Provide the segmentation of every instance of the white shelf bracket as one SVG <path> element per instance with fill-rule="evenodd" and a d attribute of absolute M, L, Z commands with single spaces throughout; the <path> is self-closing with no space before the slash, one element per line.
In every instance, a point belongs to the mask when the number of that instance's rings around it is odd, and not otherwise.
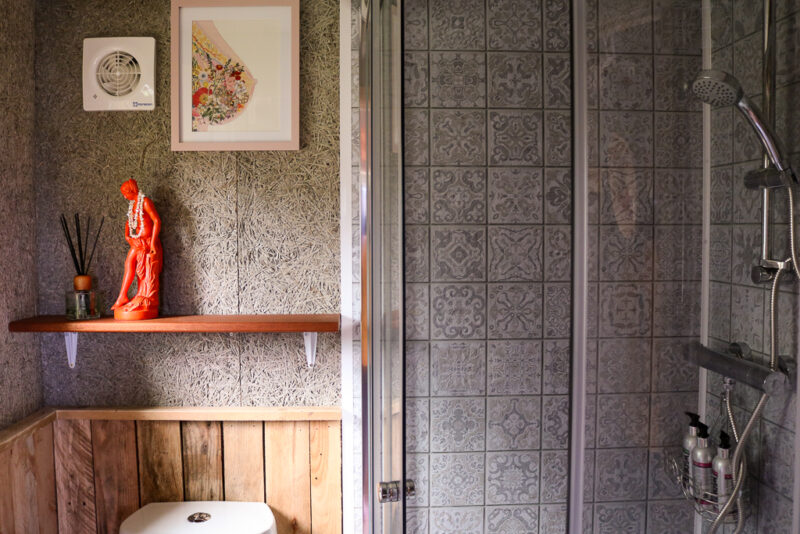
<path fill-rule="evenodd" d="M 76 364 L 77 354 L 78 332 L 65 332 L 64 335 L 67 354 L 68 365 L 72 369 L 74 369 Z"/>
<path fill-rule="evenodd" d="M 305 350 L 307 361 L 309 368 L 314 367 L 316 360 L 317 344 L 317 340 L 318 336 L 317 332 L 304 332 L 303 335 L 304 340 Z"/>

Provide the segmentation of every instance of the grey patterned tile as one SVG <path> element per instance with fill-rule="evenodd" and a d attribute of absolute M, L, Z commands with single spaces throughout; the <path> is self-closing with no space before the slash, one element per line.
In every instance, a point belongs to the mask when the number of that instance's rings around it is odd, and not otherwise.
<path fill-rule="evenodd" d="M 595 53 L 598 51 L 598 39 L 599 35 L 598 18 L 598 0 L 588 0 L 586 3 L 586 31 L 587 51 Z"/>
<path fill-rule="evenodd" d="M 545 205 L 544 207 L 546 224 L 570 224 L 572 217 L 572 177 L 569 169 L 547 168 L 545 171 L 545 190 L 544 195 Z"/>
<path fill-rule="evenodd" d="M 571 264 L 572 241 L 571 227 L 565 226 L 547 225 L 544 231 L 544 279 L 547 281 L 569 281 L 572 275 Z"/>
<path fill-rule="evenodd" d="M 542 399 L 542 426 L 541 449 L 567 449 L 569 445 L 569 398 L 566 394 L 556 396 L 544 396 Z"/>
<path fill-rule="evenodd" d="M 651 224 L 653 220 L 653 171 L 649 169 L 601 169 L 600 174 L 600 224 Z"/>
<path fill-rule="evenodd" d="M 490 532 L 493 534 L 538 534 L 539 530 L 538 521 L 539 511 L 537 506 L 493 506 L 486 508 L 486 532 Z"/>
<path fill-rule="evenodd" d="M 627 394 L 623 395 L 598 395 L 597 443 L 599 448 L 630 447 L 646 447 L 648 443 L 648 425 L 650 400 L 648 394 Z"/>
<path fill-rule="evenodd" d="M 691 507 L 686 505 L 685 499 L 663 502 L 648 502 L 647 507 L 647 532 L 656 532 L 660 534 L 682 534 L 692 531 L 694 523 L 694 515 Z"/>
<path fill-rule="evenodd" d="M 544 99 L 544 107 L 547 109 L 569 109 L 571 105 L 571 62 L 569 54 L 553 53 L 548 53 L 543 55 Z"/>
<path fill-rule="evenodd" d="M 545 111 L 545 141 L 544 145 L 545 149 L 545 164 L 548 166 L 567 166 L 571 165 L 572 159 L 572 124 L 571 113 L 568 111 Z"/>
<path fill-rule="evenodd" d="M 713 23 L 711 29 L 712 47 L 715 51 L 720 48 L 731 44 L 733 37 L 733 25 L 732 0 L 713 0 L 711 3 L 711 15 Z"/>
<path fill-rule="evenodd" d="M 488 272 L 490 281 L 542 281 L 543 232 L 541 226 L 489 226 L 489 261 Z"/>
<path fill-rule="evenodd" d="M 762 205 L 761 196 L 758 192 L 750 190 L 745 187 L 743 178 L 748 171 L 756 169 L 761 165 L 760 161 L 747 162 L 749 163 L 735 165 L 733 174 L 734 178 L 733 183 L 733 218 L 736 223 L 751 223 L 755 224 L 761 222 L 761 209 Z"/>
<path fill-rule="evenodd" d="M 655 73 L 654 84 L 654 109 L 662 111 L 701 111 L 701 102 L 694 97 L 690 89 L 690 82 L 701 69 L 701 56 L 666 56 L 656 55 L 654 59 L 654 69 Z"/>
<path fill-rule="evenodd" d="M 432 173 L 431 186 L 432 222 L 439 224 L 480 224 L 486 222 L 486 172 L 485 168 L 452 167 L 448 168 L 433 168 Z"/>
<path fill-rule="evenodd" d="M 762 430 L 761 434 L 762 440 L 761 449 L 770 452 L 761 456 L 761 481 L 787 498 L 792 498 L 794 476 L 794 462 L 795 456 L 794 449 L 795 437 L 794 433 L 767 421 L 761 421 Z"/>
<path fill-rule="evenodd" d="M 597 449 L 596 454 L 595 466 L 596 472 L 595 501 L 629 501 L 645 497 L 647 488 L 647 476 L 648 450 L 644 448 L 628 448 L 624 449 Z"/>
<path fill-rule="evenodd" d="M 652 289 L 650 284 L 634 283 L 605 283 L 600 285 L 600 323 L 599 327 L 601 336 L 606 337 L 645 337 L 651 335 L 652 330 L 651 325 L 652 315 L 651 311 L 652 297 Z"/>
<path fill-rule="evenodd" d="M 568 495 L 568 481 L 569 459 L 568 451 L 541 451 L 541 473 L 540 502 L 545 503 L 559 503 L 566 502 Z"/>
<path fill-rule="evenodd" d="M 741 113 L 736 113 L 733 119 L 733 158 L 734 162 L 745 162 L 759 159 L 761 154 L 761 144 L 754 130 Z M 760 105 L 758 96 L 753 98 L 756 105 Z"/>
<path fill-rule="evenodd" d="M 599 35 L 599 51 L 604 52 L 637 53 L 652 52 L 652 23 L 651 0 L 600 0 L 598 13 Z"/>
<path fill-rule="evenodd" d="M 682 498 L 682 491 L 680 487 L 667 472 L 665 468 L 666 455 L 677 455 L 681 454 L 680 448 L 665 449 L 663 448 L 652 448 L 649 452 L 649 474 L 648 491 L 647 495 L 649 500 Z"/>
<path fill-rule="evenodd" d="M 542 33 L 541 4 L 540 0 L 533 0 L 522 2 L 515 0 L 488 0 L 488 48 L 494 50 L 514 50 L 537 51 L 542 49 Z"/>
<path fill-rule="evenodd" d="M 429 114 L 428 110 L 407 110 L 405 114 L 404 129 L 404 156 L 406 165 L 428 165 L 429 161 Z M 359 161 L 360 155 L 357 155 L 353 161 Z"/>
<path fill-rule="evenodd" d="M 431 277 L 433 281 L 478 281 L 486 279 L 486 228 L 481 226 L 433 226 L 431 230 Z"/>
<path fill-rule="evenodd" d="M 658 54 L 701 55 L 702 17 L 701 4 L 690 0 L 653 0 L 653 17 L 656 22 L 653 26 L 654 51 Z"/>
<path fill-rule="evenodd" d="M 686 423 L 684 419 L 675 416 L 686 411 L 691 411 L 697 407 L 697 393 L 693 392 L 684 393 L 655 393 L 651 395 L 650 434 L 650 446 L 677 446 L 681 444 L 681 436 Z"/>
<path fill-rule="evenodd" d="M 758 492 L 758 532 L 769 533 L 790 533 L 792 529 L 792 501 L 782 496 L 765 485 L 759 485 Z"/>
<path fill-rule="evenodd" d="M 762 90 L 762 54 L 763 38 L 760 31 L 747 37 L 735 41 L 733 47 L 733 74 L 740 82 L 746 94 L 751 95 L 759 94 Z M 759 27 L 762 23 L 758 21 Z"/>
<path fill-rule="evenodd" d="M 586 123 L 588 147 L 588 162 L 590 167 L 600 167 L 600 120 L 598 111 L 589 111 L 586 118 Z"/>
<path fill-rule="evenodd" d="M 584 427 L 585 429 L 587 447 L 595 447 L 597 442 L 597 428 L 598 424 L 597 417 L 597 395 L 587 395 L 586 414 Z"/>
<path fill-rule="evenodd" d="M 528 451 L 524 452 L 491 452 L 486 454 L 486 504 L 525 504 L 538 502 L 539 496 L 539 484 L 540 460 L 538 451 Z"/>
<path fill-rule="evenodd" d="M 698 168 L 702 166 L 702 114 L 698 112 L 656 112 L 654 132 L 655 140 L 655 165 L 659 167 L 693 167 Z"/>
<path fill-rule="evenodd" d="M 652 377 L 652 385 L 653 391 L 665 392 L 682 391 L 695 391 L 698 387 L 698 369 L 686 365 L 685 359 L 689 346 L 689 339 L 675 338 L 669 339 L 661 338 L 653 340 Z"/>
<path fill-rule="evenodd" d="M 486 446 L 486 423 L 485 400 L 481 398 L 432 398 L 430 402 L 431 420 L 431 435 L 430 446 L 432 452 L 462 452 L 483 451 Z"/>
<path fill-rule="evenodd" d="M 542 342 L 530 340 L 522 341 L 490 341 L 488 345 L 488 394 L 493 395 L 536 395 L 542 392 Z"/>
<path fill-rule="evenodd" d="M 436 284 L 431 287 L 431 338 L 436 339 L 479 339 L 486 337 L 487 310 L 486 301 L 486 286 L 482 284 Z"/>
<path fill-rule="evenodd" d="M 456 508 L 432 508 L 430 511 L 430 534 L 483 534 L 483 521 L 484 509 L 481 507 L 460 507 Z"/>
<path fill-rule="evenodd" d="M 423 50 L 428 48 L 428 0 L 408 0 L 403 3 L 404 15 L 403 22 L 405 50 Z M 358 25 L 360 27 L 360 19 Z"/>
<path fill-rule="evenodd" d="M 587 56 L 586 76 L 587 92 L 587 108 L 590 110 L 597 110 L 599 107 L 600 96 L 599 83 L 599 54 L 593 53 Z"/>
<path fill-rule="evenodd" d="M 431 343 L 431 393 L 436 396 L 453 396 L 480 395 L 486 393 L 486 348 L 483 341 L 439 341 Z"/>
<path fill-rule="evenodd" d="M 428 223 L 430 219 L 429 196 L 429 171 L 427 168 L 411 167 L 406 167 L 404 184 L 405 192 L 405 203 L 404 207 L 405 219 L 405 224 L 424 224 Z"/>
<path fill-rule="evenodd" d="M 430 97 L 431 105 L 435 107 L 455 107 L 459 108 L 484 107 L 486 103 L 486 58 L 484 52 L 430 52 Z"/>
<path fill-rule="evenodd" d="M 688 222 L 697 224 L 701 223 L 702 207 L 702 172 L 698 170 L 680 169 L 655 169 L 654 188 L 655 222 L 662 224 L 684 224 Z"/>
<path fill-rule="evenodd" d="M 543 25 L 544 41 L 544 49 L 547 51 L 568 51 L 571 47 L 571 39 L 570 2 L 567 0 L 544 0 L 544 15 Z"/>
<path fill-rule="evenodd" d="M 429 304 L 429 287 L 425 284 L 407 284 L 405 287 L 405 339 L 410 340 L 428 339 L 430 333 L 429 324 L 430 309 Z"/>
<path fill-rule="evenodd" d="M 688 225 L 655 226 L 654 278 L 658 280 L 697 280 L 701 279 L 702 239 L 702 225 Z"/>
<path fill-rule="evenodd" d="M 494 284 L 489 285 L 488 310 L 488 332 L 489 338 L 499 339 L 506 338 L 533 338 L 540 337 L 542 332 L 542 284 L 508 283 Z"/>
<path fill-rule="evenodd" d="M 426 508 L 413 508 L 409 507 L 406 511 L 406 521 L 405 528 L 407 534 L 429 534 L 429 510 Z M 357 520 L 361 514 L 360 508 L 357 512 Z M 360 527 L 356 524 L 356 532 L 361 531 Z"/>
<path fill-rule="evenodd" d="M 632 111 L 608 111 L 600 113 L 600 164 L 605 167 L 649 167 L 653 165 L 653 113 Z"/>
<path fill-rule="evenodd" d="M 634 393 L 650 391 L 650 365 L 651 339 L 598 339 L 598 392 L 603 393 Z"/>
<path fill-rule="evenodd" d="M 711 222 L 715 224 L 725 224 L 732 222 L 733 210 L 732 182 L 733 172 L 732 167 L 725 167 L 712 169 L 711 176 Z"/>
<path fill-rule="evenodd" d="M 426 396 L 429 394 L 430 366 L 429 346 L 427 342 L 423 341 L 405 341 L 405 394 L 410 397 L 419 396 Z"/>
<path fill-rule="evenodd" d="M 570 362 L 571 356 L 569 340 L 545 340 L 543 343 L 543 382 L 542 393 L 546 395 L 551 394 L 565 394 L 569 393 L 570 385 Z"/>
<path fill-rule="evenodd" d="M 780 21 L 776 23 L 776 40 L 777 44 L 776 49 L 776 84 L 779 86 L 787 85 L 800 79 L 800 69 L 797 64 L 796 59 L 796 53 L 800 46 L 800 17 L 797 13 L 792 16 Z M 785 3 L 779 1 L 779 5 Z M 790 1 L 788 4 L 794 5 Z"/>
<path fill-rule="evenodd" d="M 513 450 L 538 449 L 540 441 L 541 407 L 541 397 L 491 397 L 487 399 L 488 407 L 486 444 L 487 450 Z"/>
<path fill-rule="evenodd" d="M 544 338 L 564 338 L 569 336 L 571 331 L 571 286 L 567 283 L 548 283 L 544 285 Z"/>
<path fill-rule="evenodd" d="M 435 165 L 484 165 L 486 161 L 486 125 L 485 112 L 477 110 L 440 110 L 431 111 L 433 130 L 431 137 L 431 162 Z M 406 117 L 407 123 L 409 114 L 407 110 Z"/>
<path fill-rule="evenodd" d="M 424 225 L 407 225 L 405 228 L 405 240 L 404 244 L 405 262 L 405 273 L 407 282 L 427 282 L 429 279 L 430 267 L 429 256 L 430 252 L 429 247 L 430 242 L 429 237 L 429 227 Z"/>
<path fill-rule="evenodd" d="M 758 264 L 761 256 L 761 227 L 757 225 L 750 225 L 738 224 L 733 226 L 731 242 L 727 258 L 731 265 L 728 266 L 730 278 L 724 280 L 743 285 L 751 285 L 750 270 L 752 266 Z"/>
<path fill-rule="evenodd" d="M 505 107 L 538 108 L 542 107 L 542 54 L 524 53 L 498 52 L 488 54 L 488 106 L 493 107 Z"/>
<path fill-rule="evenodd" d="M 411 507 L 418 506 L 428 506 L 429 502 L 429 460 L 430 456 L 427 454 L 408 454 L 405 456 L 406 462 L 406 471 L 407 477 L 415 482 L 416 495 L 412 497 L 410 496 L 406 497 L 406 504 Z"/>
<path fill-rule="evenodd" d="M 430 505 L 435 506 L 455 506 L 482 505 L 484 501 L 484 453 L 449 453 L 447 454 L 432 454 L 430 458 Z"/>
<path fill-rule="evenodd" d="M 622 532 L 634 534 L 645 534 L 646 507 L 645 502 L 634 502 L 632 503 L 601 503 L 595 504 L 595 513 L 593 521 L 595 534 L 618 534 Z"/>
<path fill-rule="evenodd" d="M 429 69 L 428 56 L 427 52 L 406 52 L 404 55 L 404 107 L 427 107 L 429 100 Z"/>
<path fill-rule="evenodd" d="M 595 446 L 592 444 L 587 446 L 584 452 L 584 474 L 583 479 L 584 487 L 583 496 L 584 502 L 590 503 L 594 501 L 595 462 L 595 455 L 596 451 L 591 447 Z"/>
<path fill-rule="evenodd" d="M 493 224 L 535 224 L 543 222 L 543 169 L 537 168 L 511 167 L 513 168 L 490 168 L 488 182 L 488 202 L 489 222 Z"/>
<path fill-rule="evenodd" d="M 407 452 L 425 452 L 429 451 L 430 430 L 430 410 L 429 399 L 423 398 L 407 398 L 406 403 L 405 416 L 406 448 Z"/>
<path fill-rule="evenodd" d="M 598 358 L 598 340 L 594 339 L 588 339 L 586 345 L 586 360 L 587 358 L 586 372 L 587 376 L 586 381 L 586 391 L 590 394 L 596 394 L 597 390 L 598 370 L 597 366 Z"/>
<path fill-rule="evenodd" d="M 483 49 L 486 41 L 485 29 L 486 25 L 484 2 L 480 0 L 429 0 L 430 26 L 430 48 L 436 50 L 468 50 Z"/>
<path fill-rule="evenodd" d="M 599 82 L 600 108 L 607 110 L 649 110 L 653 108 L 653 57 L 648 55 L 615 53 L 617 54 L 599 54 Z"/>
<path fill-rule="evenodd" d="M 653 335 L 661 337 L 696 336 L 700 319 L 700 282 L 655 282 L 654 287 L 653 312 Z"/>
<path fill-rule="evenodd" d="M 600 226 L 600 272 L 601 280 L 647 280 L 652 278 L 653 253 L 653 229 L 649 226 Z"/>
<path fill-rule="evenodd" d="M 539 506 L 540 516 L 540 527 L 539 534 L 564 534 L 567 530 L 567 504 L 550 504 Z"/>
<path fill-rule="evenodd" d="M 489 112 L 488 128 L 489 160 L 491 165 L 541 165 L 543 161 L 543 150 L 542 115 L 540 111 L 521 110 L 517 111 L 507 111 L 493 110 Z"/>
<path fill-rule="evenodd" d="M 711 114 L 711 164 L 715 166 L 727 164 L 733 161 L 733 116 L 734 110 L 728 107 L 722 108 L 712 109 Z"/>
<path fill-rule="evenodd" d="M 711 282 L 710 293 L 710 307 L 720 312 L 711 314 L 709 328 L 710 335 L 715 338 L 722 339 L 730 339 L 731 323 L 731 315 L 729 311 L 731 307 L 731 285 L 715 282 Z"/>

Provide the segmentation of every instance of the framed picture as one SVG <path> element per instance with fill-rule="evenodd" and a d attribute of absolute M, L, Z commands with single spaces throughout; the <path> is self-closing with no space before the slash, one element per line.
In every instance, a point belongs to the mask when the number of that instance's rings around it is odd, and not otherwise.
<path fill-rule="evenodd" d="M 236 150 L 299 150 L 299 0 L 171 0 L 171 146 L 173 151 Z"/>

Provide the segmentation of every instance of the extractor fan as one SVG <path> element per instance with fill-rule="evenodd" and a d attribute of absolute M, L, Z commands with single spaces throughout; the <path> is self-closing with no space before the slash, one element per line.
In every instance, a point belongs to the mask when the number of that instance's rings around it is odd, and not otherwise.
<path fill-rule="evenodd" d="M 113 38 L 84 38 L 83 55 L 83 106 L 86 111 L 134 110 L 152 110 L 155 105 L 155 39 L 148 37 L 117 37 Z"/>

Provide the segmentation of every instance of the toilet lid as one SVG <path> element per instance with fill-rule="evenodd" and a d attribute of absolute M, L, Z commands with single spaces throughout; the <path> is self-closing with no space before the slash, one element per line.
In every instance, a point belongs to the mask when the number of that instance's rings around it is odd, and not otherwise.
<path fill-rule="evenodd" d="M 277 534 L 273 515 L 266 503 L 245 502 L 197 501 L 195 502 L 151 503 L 138 510 L 123 522 L 120 529 L 120 534 L 221 534 L 234 532 L 238 534 Z"/>

